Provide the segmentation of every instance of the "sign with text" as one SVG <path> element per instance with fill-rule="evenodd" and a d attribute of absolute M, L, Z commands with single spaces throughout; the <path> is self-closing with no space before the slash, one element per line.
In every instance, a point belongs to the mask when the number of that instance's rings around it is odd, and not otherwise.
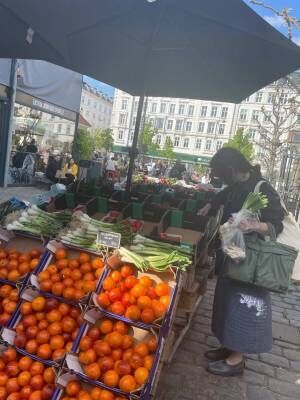
<path fill-rule="evenodd" d="M 110 248 L 114 248 L 116 249 L 120 247 L 121 239 L 121 234 L 112 232 L 108 232 L 100 231 L 97 236 L 97 244 L 103 246 L 109 247 Z"/>

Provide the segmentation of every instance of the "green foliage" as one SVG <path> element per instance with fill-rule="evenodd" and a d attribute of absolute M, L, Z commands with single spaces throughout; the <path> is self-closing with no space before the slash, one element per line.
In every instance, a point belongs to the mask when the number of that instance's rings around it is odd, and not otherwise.
<path fill-rule="evenodd" d="M 207 170 L 207 166 L 205 166 L 201 164 L 196 164 L 194 167 L 194 172 L 199 176 L 201 176 L 205 174 Z"/>
<path fill-rule="evenodd" d="M 172 140 L 168 137 L 167 137 L 164 145 L 162 150 L 160 151 L 161 157 L 163 157 L 169 159 L 173 159 L 175 158 L 175 154 L 173 150 L 173 144 Z"/>
<path fill-rule="evenodd" d="M 144 126 L 143 130 L 140 134 L 138 140 L 138 148 L 141 154 L 145 154 L 152 151 L 156 151 L 159 149 L 159 145 L 152 140 L 154 139 L 157 132 L 157 131 L 151 124 L 147 123 Z"/>
<path fill-rule="evenodd" d="M 78 129 L 76 135 L 75 134 L 74 147 L 74 156 L 76 160 L 77 161 L 82 160 L 86 160 L 91 159 L 94 146 L 92 135 L 85 129 Z"/>
<path fill-rule="evenodd" d="M 94 148 L 99 151 L 103 149 L 107 151 L 111 151 L 113 148 L 114 139 L 113 141 L 112 129 L 106 129 L 100 130 L 102 129 L 98 129 L 93 131 L 92 132 L 91 136 L 92 135 L 94 143 Z"/>
<path fill-rule="evenodd" d="M 247 159 L 247 160 L 251 161 L 255 158 L 254 157 L 255 154 L 253 145 L 250 141 L 248 136 L 244 134 L 244 129 L 242 128 L 238 128 L 235 135 L 225 144 L 224 143 L 224 147 L 229 147 L 234 148 L 240 151 Z"/>

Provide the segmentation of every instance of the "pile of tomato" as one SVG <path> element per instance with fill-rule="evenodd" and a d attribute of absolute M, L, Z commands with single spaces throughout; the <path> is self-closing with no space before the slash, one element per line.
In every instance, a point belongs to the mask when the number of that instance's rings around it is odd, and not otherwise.
<path fill-rule="evenodd" d="M 62 358 L 66 352 L 69 352 L 78 333 L 79 328 L 82 323 L 81 312 L 79 308 L 71 306 L 67 304 L 58 302 L 55 298 L 46 298 L 39 296 L 30 302 L 26 301 L 21 304 L 20 310 L 22 317 L 15 329 L 16 333 L 14 344 L 19 348 L 23 348 L 30 354 L 36 355 L 42 359 L 49 360 L 54 360 Z"/>
<path fill-rule="evenodd" d="M 6 284 L 2 284 L 1 286 L 0 284 L 0 326 L 6 326 L 11 317 L 13 313 L 16 309 L 19 298 L 19 294 L 17 289 L 11 286 Z"/>
<path fill-rule="evenodd" d="M 40 249 L 33 249 L 29 252 L 21 252 L 14 249 L 6 250 L 1 248 L 0 253 L 0 278 L 15 282 L 19 280 L 29 273 L 33 271 L 39 265 L 41 253 Z"/>
<path fill-rule="evenodd" d="M 101 381 L 108 386 L 114 388 L 118 388 L 124 392 L 128 393 L 140 388 L 147 382 L 154 359 L 154 355 L 158 345 L 156 337 L 149 333 L 147 340 L 137 343 L 130 331 L 130 326 L 121 321 L 116 321 L 109 319 L 102 319 L 97 326 L 91 327 L 79 343 L 79 361 L 83 367 L 85 374 L 91 379 Z"/>
<path fill-rule="evenodd" d="M 51 367 L 46 367 L 41 363 L 33 360 L 29 357 L 19 355 L 14 349 L 10 347 L 1 354 L 0 359 L 0 400 L 21 400 L 25 399 L 34 400 L 50 400 L 55 388 L 55 373 Z"/>
<path fill-rule="evenodd" d="M 79 300 L 89 293 L 95 290 L 98 281 L 103 272 L 104 262 L 100 257 L 92 258 L 89 254 L 82 252 L 79 254 L 77 258 L 70 258 L 66 249 L 61 248 L 56 251 L 55 256 L 55 262 L 51 263 L 46 269 L 39 273 L 38 278 L 41 290 L 43 291 L 52 293 L 57 296 L 61 296 L 68 300 L 78 301 Z"/>
<path fill-rule="evenodd" d="M 115 400 L 125 400 L 125 398 L 120 396 L 116 396 L 110 391 L 96 387 L 92 388 L 87 387 L 85 388 L 78 380 L 73 380 L 68 383 L 66 387 L 65 392 L 63 396 L 60 400 L 71 400 L 69 399 L 76 400 Z"/>
<path fill-rule="evenodd" d="M 162 319 L 167 311 L 170 303 L 171 289 L 167 283 L 162 282 L 157 284 L 148 276 L 142 276 L 138 279 L 134 274 L 134 269 L 129 265 L 123 265 L 120 270 L 113 271 L 103 281 L 101 292 L 97 296 L 96 301 L 100 307 L 120 316 L 124 316 L 128 319 L 134 321 L 141 321 L 145 323 L 152 323 L 156 320 Z"/>

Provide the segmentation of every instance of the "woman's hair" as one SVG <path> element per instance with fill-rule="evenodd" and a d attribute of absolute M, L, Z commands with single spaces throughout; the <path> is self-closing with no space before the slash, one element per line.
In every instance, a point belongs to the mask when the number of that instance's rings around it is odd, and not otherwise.
<path fill-rule="evenodd" d="M 245 157 L 241 152 L 234 148 L 226 147 L 222 148 L 213 156 L 210 164 L 213 174 L 221 178 L 228 173 L 229 169 L 238 172 L 246 173 L 252 171 L 258 175 L 261 176 L 260 169 L 260 165 L 253 166 Z"/>

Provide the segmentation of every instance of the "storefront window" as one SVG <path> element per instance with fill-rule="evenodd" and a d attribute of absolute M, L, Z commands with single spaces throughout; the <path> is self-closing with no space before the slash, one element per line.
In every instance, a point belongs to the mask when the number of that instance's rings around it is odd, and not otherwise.
<path fill-rule="evenodd" d="M 8 180 L 9 184 L 34 184 L 37 179 L 45 178 L 54 181 L 57 171 L 61 169 L 70 159 L 71 155 L 75 129 L 75 122 L 38 110 L 18 104 L 16 104 L 15 109 L 14 128 L 14 132 L 12 140 L 12 150 L 11 154 L 9 175 Z"/>

